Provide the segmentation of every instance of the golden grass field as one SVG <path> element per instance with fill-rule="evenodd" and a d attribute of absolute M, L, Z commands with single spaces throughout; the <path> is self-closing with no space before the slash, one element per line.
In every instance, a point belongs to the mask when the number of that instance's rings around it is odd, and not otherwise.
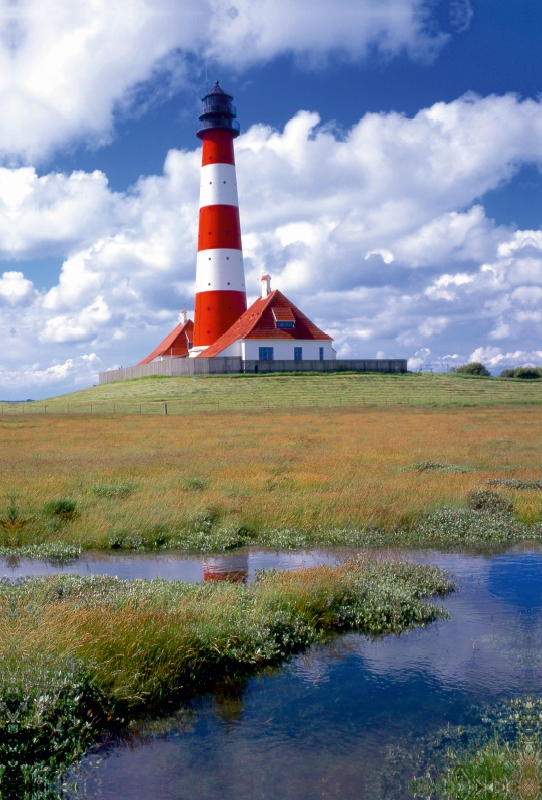
<path fill-rule="evenodd" d="M 407 407 L 228 412 L 186 416 L 124 415 L 21 415 L 0 417 L 2 480 L 5 507 L 17 505 L 17 545 L 53 539 L 80 543 L 84 548 L 108 546 L 115 531 L 135 532 L 155 527 L 182 532 L 195 521 L 216 520 L 223 526 L 242 525 L 253 531 L 294 527 L 304 529 L 373 526 L 393 528 L 439 506 L 461 506 L 468 491 L 481 487 L 487 477 L 538 479 L 542 477 L 542 443 L 540 433 L 540 412 L 537 406 L 478 407 L 472 408 L 411 408 Z M 25 522 L 38 517 L 47 501 L 64 498 L 76 500 L 78 514 L 71 520 L 43 527 Z M 513 500 L 516 517 L 525 522 L 537 521 L 542 513 L 541 492 L 502 491 Z M 465 473 L 419 472 L 408 467 L 425 460 L 449 462 L 472 470 Z"/>

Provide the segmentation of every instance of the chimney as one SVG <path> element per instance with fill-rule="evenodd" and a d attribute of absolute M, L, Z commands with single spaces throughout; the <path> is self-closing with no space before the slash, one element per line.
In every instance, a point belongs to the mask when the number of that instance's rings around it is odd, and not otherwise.
<path fill-rule="evenodd" d="M 267 274 L 263 274 L 261 279 L 262 283 L 262 299 L 266 299 L 269 295 L 271 291 L 270 284 L 271 276 Z"/>
<path fill-rule="evenodd" d="M 180 322 L 184 324 L 187 320 L 187 314 L 186 309 L 182 309 L 180 313 Z"/>

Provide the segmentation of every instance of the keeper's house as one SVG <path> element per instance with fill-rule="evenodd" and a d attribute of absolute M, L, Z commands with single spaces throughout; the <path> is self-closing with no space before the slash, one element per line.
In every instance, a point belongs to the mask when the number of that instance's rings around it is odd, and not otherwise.
<path fill-rule="evenodd" d="M 262 294 L 220 338 L 202 352 L 198 357 L 239 357 L 244 361 L 327 361 L 335 358 L 331 337 L 320 329 L 278 290 L 270 291 L 270 277 L 266 274 L 262 278 Z"/>

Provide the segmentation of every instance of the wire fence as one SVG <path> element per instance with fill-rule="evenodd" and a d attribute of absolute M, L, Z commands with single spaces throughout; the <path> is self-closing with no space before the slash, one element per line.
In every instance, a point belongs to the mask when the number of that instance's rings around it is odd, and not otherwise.
<path fill-rule="evenodd" d="M 390 407 L 394 406 L 421 407 L 455 406 L 542 405 L 542 393 L 526 392 L 514 396 L 509 393 L 482 394 L 475 391 L 449 390 L 441 390 L 430 397 L 425 393 L 399 396 L 374 394 L 365 396 L 321 397 L 308 396 L 260 398 L 243 401 L 234 399 L 188 401 L 183 399 L 176 400 L 135 402 L 127 401 L 76 403 L 17 402 L 0 404 L 0 415 L 93 415 L 108 414 L 171 415 L 210 412 L 278 410 L 307 410 L 322 408 Z"/>

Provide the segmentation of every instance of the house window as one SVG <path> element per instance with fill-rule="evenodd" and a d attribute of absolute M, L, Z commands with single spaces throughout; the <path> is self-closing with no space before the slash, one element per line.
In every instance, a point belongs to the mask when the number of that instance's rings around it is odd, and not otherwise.
<path fill-rule="evenodd" d="M 294 360 L 297 361 L 301 361 L 303 357 L 302 356 L 302 347 L 294 347 Z"/>
<path fill-rule="evenodd" d="M 319 360 L 324 360 L 324 347 L 320 347 L 319 350 Z"/>
<path fill-rule="evenodd" d="M 295 318 L 291 308 L 279 308 L 275 307 L 272 310 L 276 328 L 289 329 L 293 329 L 295 325 Z"/>
<path fill-rule="evenodd" d="M 274 347 L 259 347 L 259 360 L 265 361 L 269 361 L 274 360 Z"/>

